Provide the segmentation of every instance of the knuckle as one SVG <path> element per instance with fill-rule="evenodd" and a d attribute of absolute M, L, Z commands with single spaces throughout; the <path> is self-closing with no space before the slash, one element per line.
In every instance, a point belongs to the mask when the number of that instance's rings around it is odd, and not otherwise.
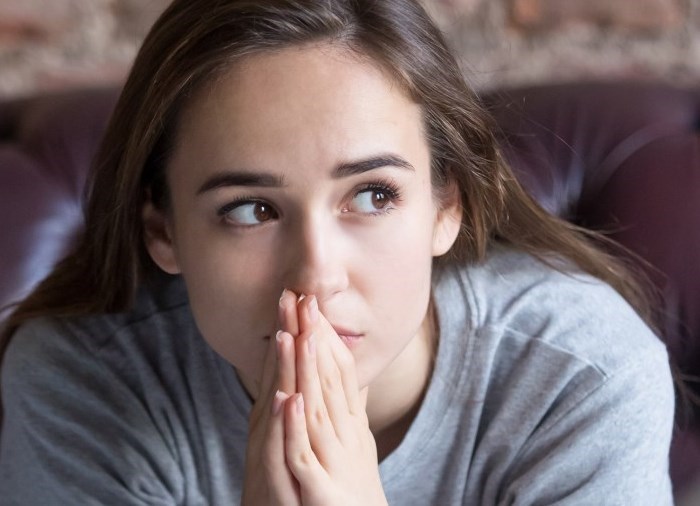
<path fill-rule="evenodd" d="M 340 382 L 340 375 L 337 370 L 333 370 L 333 371 L 329 373 L 324 375 L 321 379 L 321 386 L 324 391 L 331 391 L 335 389 Z"/>
<path fill-rule="evenodd" d="M 328 414 L 325 409 L 316 408 L 312 411 L 311 416 L 312 423 L 316 425 L 322 425 L 326 422 L 328 418 Z"/>
<path fill-rule="evenodd" d="M 312 464 L 314 457 L 314 455 L 311 449 L 306 448 L 300 450 L 293 455 L 289 464 L 294 467 L 298 469 L 303 468 L 309 468 Z"/>
<path fill-rule="evenodd" d="M 369 426 L 369 420 L 366 411 L 362 410 L 361 412 L 356 413 L 353 415 L 356 421 L 357 427 L 361 432 L 365 432 L 370 431 Z"/>

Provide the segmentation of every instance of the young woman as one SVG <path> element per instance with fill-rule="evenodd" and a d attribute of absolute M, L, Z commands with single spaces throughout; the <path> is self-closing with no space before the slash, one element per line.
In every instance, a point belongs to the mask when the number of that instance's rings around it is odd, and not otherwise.
<path fill-rule="evenodd" d="M 523 191 L 498 153 L 491 122 L 465 84 L 442 39 L 419 5 L 408 0 L 176 0 L 153 27 L 134 65 L 97 158 L 90 183 L 85 232 L 76 249 L 16 310 L 5 327 L 2 375 L 3 422 L 0 447 L 0 496 L 5 504 L 430 505 L 671 504 L 667 456 L 673 420 L 673 389 L 665 350 L 642 318 L 647 314 L 639 289 L 619 263 L 593 246 L 594 237 L 546 214 Z"/>

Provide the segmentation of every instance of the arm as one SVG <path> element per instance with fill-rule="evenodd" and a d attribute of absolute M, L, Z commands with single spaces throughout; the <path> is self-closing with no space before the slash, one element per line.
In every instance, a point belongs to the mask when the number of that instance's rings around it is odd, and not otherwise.
<path fill-rule="evenodd" d="M 139 504 L 176 504 L 185 500 L 183 481 L 172 450 L 140 399 L 107 364 L 103 363 L 74 336 L 62 333 L 63 329 L 46 321 L 29 323 L 21 328 L 8 349 L 2 368 L 2 393 L 4 417 L 0 443 L 0 496 L 7 505 Z"/>
<path fill-rule="evenodd" d="M 674 393 L 669 368 L 665 354 L 648 352 L 607 378 L 599 387 L 587 394 L 577 405 L 550 413 L 521 450 L 518 457 L 511 467 L 498 504 L 511 505 L 577 505 L 581 504 L 659 506 L 672 504 L 668 465 L 668 452 L 673 424 Z"/>

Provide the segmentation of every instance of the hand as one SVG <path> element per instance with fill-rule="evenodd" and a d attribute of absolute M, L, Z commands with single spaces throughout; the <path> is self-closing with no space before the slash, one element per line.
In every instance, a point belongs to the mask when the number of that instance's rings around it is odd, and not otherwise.
<path fill-rule="evenodd" d="M 282 332 L 279 369 L 280 377 L 291 373 L 288 368 L 290 361 L 296 362 L 296 393 L 284 401 L 284 447 L 287 466 L 298 484 L 301 503 L 305 506 L 338 505 L 387 505 L 379 475 L 376 445 L 370 429 L 366 412 L 367 388 L 359 389 L 356 373 L 354 357 L 320 311 L 315 296 L 308 296 L 299 302 L 297 316 L 299 334 L 294 343 L 294 354 L 287 345 L 292 336 Z"/>
<path fill-rule="evenodd" d="M 297 335 L 299 331 L 295 294 L 286 290 L 280 299 L 278 314 L 279 328 L 284 331 L 283 338 L 279 332 L 276 338 L 270 339 L 263 370 L 259 393 L 250 417 L 248 443 L 242 501 L 243 506 L 276 505 L 295 506 L 301 504 L 298 483 L 285 462 L 284 421 L 283 403 L 296 392 L 295 349 L 292 335 Z"/>

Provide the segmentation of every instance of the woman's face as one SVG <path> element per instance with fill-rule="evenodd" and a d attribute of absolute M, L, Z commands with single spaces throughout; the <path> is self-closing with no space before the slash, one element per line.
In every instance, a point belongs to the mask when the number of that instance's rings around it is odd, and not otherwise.
<path fill-rule="evenodd" d="M 362 385 L 370 384 L 421 334 L 430 296 L 432 258 L 449 250 L 459 229 L 459 206 L 435 202 L 431 189 L 430 156 L 420 109 L 374 65 L 331 45 L 312 45 L 253 56 L 241 61 L 222 79 L 194 96 L 181 116 L 174 152 L 167 169 L 173 211 L 165 217 L 147 205 L 144 215 L 150 254 L 165 271 L 183 274 L 197 326 L 208 343 L 236 368 L 248 386 L 257 383 L 269 339 L 277 330 L 277 304 L 283 289 L 317 296 L 320 309 L 339 334 L 357 335 L 351 346 Z"/>

